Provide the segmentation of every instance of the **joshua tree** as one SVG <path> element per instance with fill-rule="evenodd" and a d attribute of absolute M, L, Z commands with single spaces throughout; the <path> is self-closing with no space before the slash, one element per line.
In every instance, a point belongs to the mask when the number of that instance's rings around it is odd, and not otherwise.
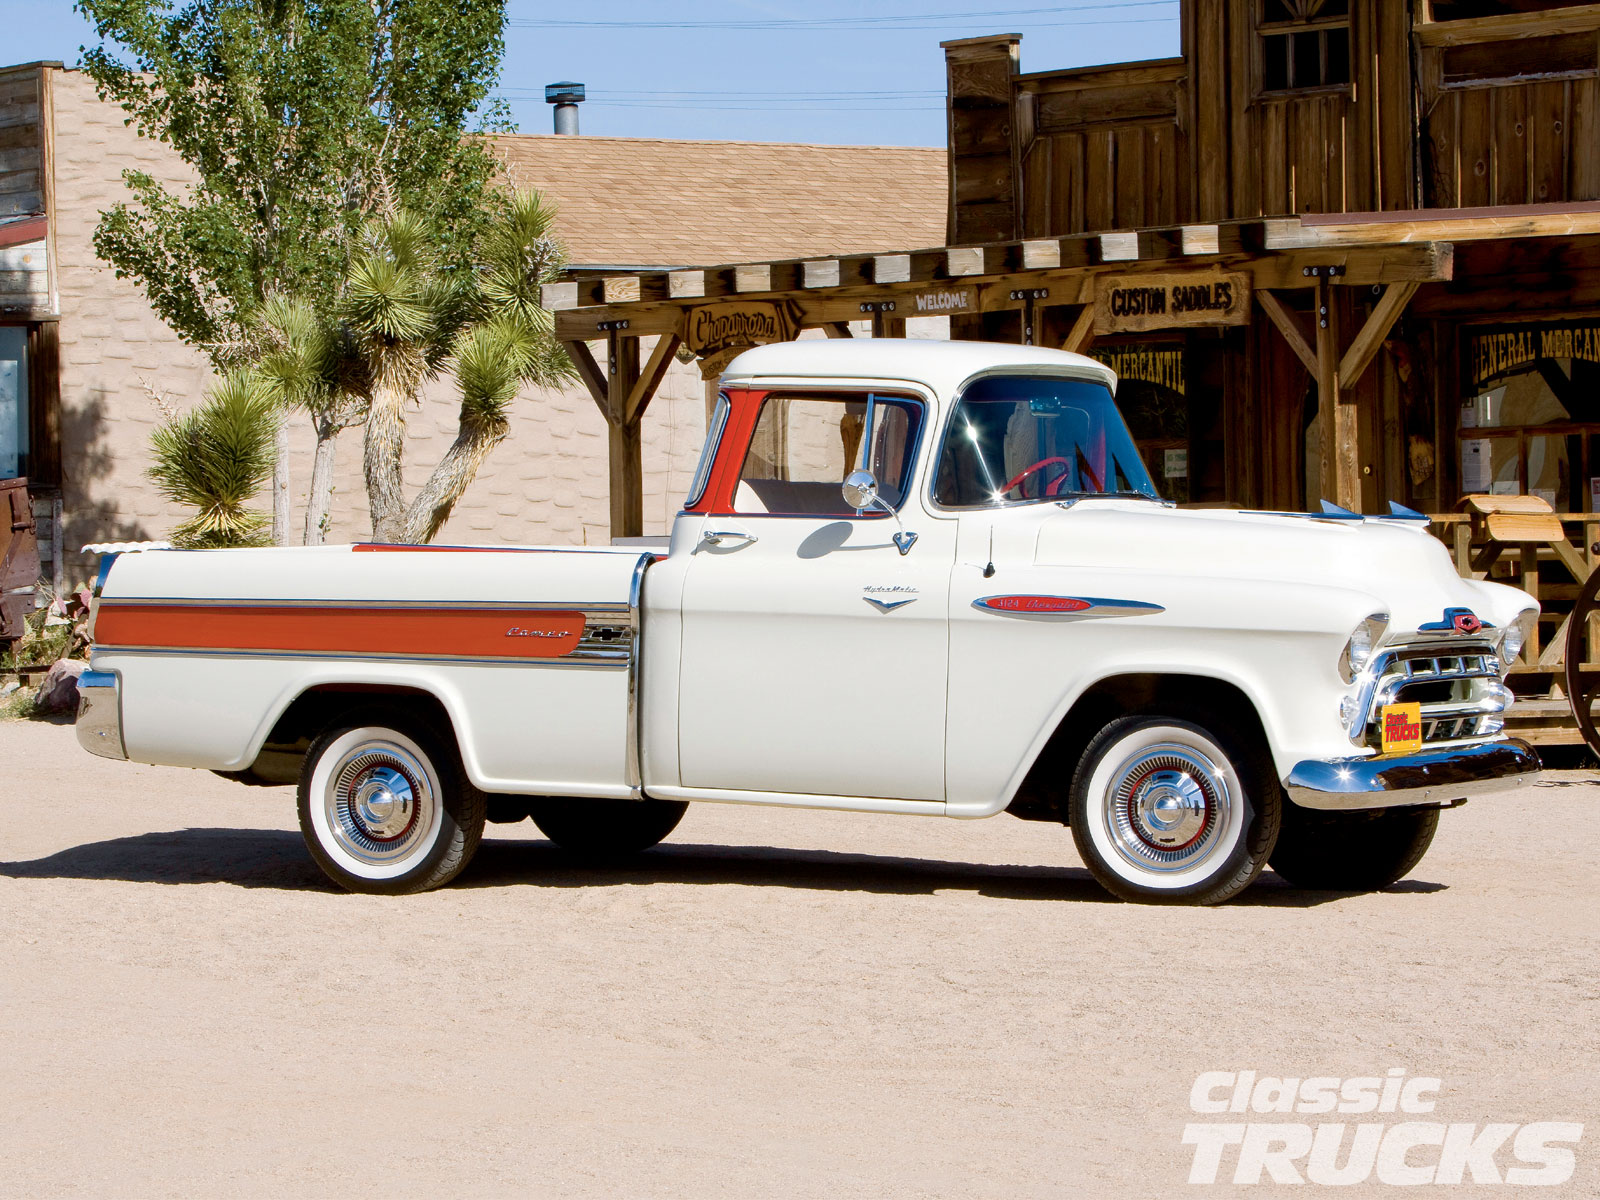
<path fill-rule="evenodd" d="M 278 401 L 271 383 L 250 370 L 236 370 L 221 377 L 197 408 L 171 417 L 152 434 L 155 463 L 147 472 L 167 499 L 198 511 L 173 531 L 173 542 L 189 548 L 267 544 L 269 516 L 246 505 L 272 474 Z"/>
<path fill-rule="evenodd" d="M 364 465 L 374 537 L 381 541 L 424 542 L 436 534 L 492 449 L 507 435 L 509 407 L 521 385 L 556 386 L 574 377 L 574 370 L 554 337 L 550 314 L 539 306 L 539 286 L 554 277 L 562 258 L 559 244 L 549 235 L 553 212 L 536 192 L 520 191 L 506 197 L 501 210 L 477 243 L 472 269 L 450 271 L 423 223 L 403 212 L 372 224 L 352 263 L 338 307 L 341 343 L 352 361 L 340 374 L 366 401 Z M 420 491 L 408 504 L 402 482 L 405 413 L 416 401 L 423 382 L 445 371 L 454 375 L 462 401 L 457 436 Z"/>
<path fill-rule="evenodd" d="M 300 299 L 276 294 L 255 313 L 249 323 L 250 341 L 256 366 L 284 408 L 304 410 L 312 420 L 316 441 L 302 540 L 305 545 L 322 544 L 327 528 L 332 497 L 335 438 L 344 429 L 363 420 L 364 409 L 359 387 L 351 390 L 347 376 L 353 360 L 341 328 L 320 319 L 312 305 Z"/>

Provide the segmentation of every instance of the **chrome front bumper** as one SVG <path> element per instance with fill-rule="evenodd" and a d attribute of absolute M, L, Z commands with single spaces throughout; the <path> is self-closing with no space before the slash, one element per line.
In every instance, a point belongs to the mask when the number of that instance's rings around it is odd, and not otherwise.
<path fill-rule="evenodd" d="M 79 744 L 93 755 L 124 761 L 127 757 L 122 734 L 118 677 L 111 673 L 88 670 L 78 677 L 79 704 L 75 727 Z"/>
<path fill-rule="evenodd" d="M 1540 769 L 1539 759 L 1529 744 L 1513 738 L 1488 743 L 1407 754 L 1302 762 L 1291 771 L 1284 784 L 1291 800 L 1307 808 L 1330 810 L 1350 810 L 1411 805 L 1442 805 L 1483 792 L 1505 789 L 1530 782 Z"/>

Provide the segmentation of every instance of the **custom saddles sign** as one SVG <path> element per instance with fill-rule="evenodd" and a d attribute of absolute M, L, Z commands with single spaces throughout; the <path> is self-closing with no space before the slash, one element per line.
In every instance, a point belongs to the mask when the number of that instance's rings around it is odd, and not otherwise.
<path fill-rule="evenodd" d="M 689 311 L 683 341 L 699 358 L 703 379 L 716 379 L 731 360 L 744 350 L 756 345 L 794 340 L 798 333 L 798 324 L 793 306 L 787 302 L 747 301 L 703 305 Z"/>
<path fill-rule="evenodd" d="M 1227 272 L 1187 272 L 1179 274 L 1159 274 L 1103 277 L 1096 284 L 1095 332 L 1101 335 L 1187 327 L 1247 324 L 1250 318 L 1251 280 L 1248 274 Z"/>

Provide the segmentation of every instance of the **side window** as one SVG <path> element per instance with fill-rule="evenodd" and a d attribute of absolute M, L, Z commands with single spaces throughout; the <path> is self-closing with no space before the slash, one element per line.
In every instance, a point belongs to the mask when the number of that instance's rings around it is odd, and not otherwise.
<path fill-rule="evenodd" d="M 844 516 L 883 516 L 883 512 L 859 513 L 844 502 L 840 486 L 849 473 L 863 465 L 863 430 L 869 406 L 865 394 L 798 395 L 775 393 L 763 401 L 734 496 L 734 511 L 743 514 Z M 922 418 L 922 404 L 904 398 L 874 395 L 867 465 L 879 482 L 879 492 L 886 503 L 897 508 L 903 502 L 910 484 Z"/>
<path fill-rule="evenodd" d="M 726 392 L 719 392 L 718 399 L 708 425 L 706 440 L 696 472 L 691 483 L 684 507 L 693 508 L 704 496 L 730 410 L 729 398 Z"/>

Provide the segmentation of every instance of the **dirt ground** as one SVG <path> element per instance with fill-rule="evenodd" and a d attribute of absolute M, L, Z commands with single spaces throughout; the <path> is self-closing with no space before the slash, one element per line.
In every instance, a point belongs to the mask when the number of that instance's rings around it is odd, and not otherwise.
<path fill-rule="evenodd" d="M 957 1197 L 1392 1194 L 1393 1187 L 1233 1187 L 1228 1157 L 1215 1187 L 1190 1187 L 1189 1121 L 1403 1120 L 1407 1117 L 1196 1117 L 1189 1094 L 1200 1072 L 1249 1070 L 1279 1077 L 1438 1076 L 1437 1122 L 1588 1122 L 1571 1181 L 1537 1195 L 1600 1195 L 1599 855 L 1600 785 L 1575 776 L 1452 811 L 1414 878 L 1376 896 L 1293 892 L 1269 874 L 1241 901 L 1218 909 L 1160 909 L 1109 902 L 1080 865 L 1066 830 L 1001 817 L 979 823 L 696 805 L 667 844 L 625 869 L 578 869 L 527 826 L 496 826 L 463 879 L 444 891 L 394 900 L 333 892 L 303 851 L 289 789 L 247 789 L 203 773 L 106 762 L 79 751 L 69 726 L 0 722 L 0 1194 L 126 1196 Z M 1410 1190 L 1425 1195 L 1482 1192 L 1468 1185 Z"/>

